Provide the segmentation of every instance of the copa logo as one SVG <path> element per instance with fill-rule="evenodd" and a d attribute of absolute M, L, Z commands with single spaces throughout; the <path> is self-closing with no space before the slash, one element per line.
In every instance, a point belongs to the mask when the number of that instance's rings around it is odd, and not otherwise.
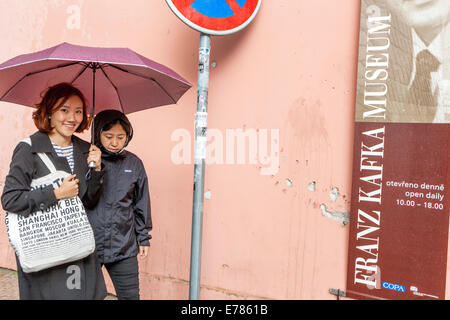
<path fill-rule="evenodd" d="M 240 9 L 244 6 L 247 0 L 202 0 L 195 0 L 191 5 L 191 7 L 200 13 L 206 16 L 213 18 L 227 18 L 232 16 Z"/>
<path fill-rule="evenodd" d="M 391 283 L 385 282 L 383 282 L 382 285 L 383 288 L 386 289 L 392 290 L 400 292 L 405 292 L 405 286 Z"/>

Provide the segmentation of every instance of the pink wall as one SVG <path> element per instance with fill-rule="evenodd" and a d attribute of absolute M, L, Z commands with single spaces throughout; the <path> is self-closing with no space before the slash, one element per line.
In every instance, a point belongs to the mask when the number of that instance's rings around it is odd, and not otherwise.
<path fill-rule="evenodd" d="M 200 298 L 205 299 L 336 299 L 328 293 L 329 288 L 345 289 L 348 229 L 341 220 L 348 214 L 351 182 L 351 164 L 360 4 L 360 0 L 264 0 L 258 15 L 245 31 L 229 36 L 212 38 L 211 72 L 209 98 L 208 127 L 215 136 L 216 158 L 222 149 L 224 160 L 230 151 L 226 147 L 226 129 L 243 129 L 250 133 L 268 132 L 267 143 L 270 151 L 270 138 L 274 137 L 273 151 L 280 151 L 271 160 L 276 169 L 270 174 L 262 174 L 262 158 L 246 159 L 244 164 L 209 164 L 206 169 L 203 232 L 203 242 Z M 176 164 L 171 152 L 185 140 L 178 141 L 176 135 L 186 129 L 192 138 L 196 105 L 197 65 L 199 34 L 182 23 L 162 0 L 43 0 L 25 1 L 3 0 L 0 4 L 0 60 L 4 61 L 18 54 L 40 50 L 64 41 L 80 45 L 126 47 L 174 69 L 195 86 L 175 105 L 158 108 L 129 115 L 135 129 L 135 137 L 128 148 L 142 158 L 149 175 L 154 227 L 150 257 L 140 263 L 141 279 L 141 296 L 145 299 L 187 299 L 189 290 L 189 266 L 192 205 L 193 164 Z M 1 102 L 0 124 L 4 137 L 0 142 L 0 183 L 4 183 L 13 149 L 19 140 L 35 131 L 31 118 L 31 109 Z M 15 268 L 13 252 L 8 243 L 3 222 L 0 226 L 0 267 Z M 223 137 L 223 148 L 219 148 L 219 139 Z"/>

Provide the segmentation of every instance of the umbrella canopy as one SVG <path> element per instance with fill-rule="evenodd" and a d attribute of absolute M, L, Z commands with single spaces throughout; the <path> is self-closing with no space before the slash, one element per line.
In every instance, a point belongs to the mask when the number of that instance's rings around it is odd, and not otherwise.
<path fill-rule="evenodd" d="M 74 45 L 67 43 L 63 43 L 56 46 L 37 52 L 18 56 L 7 61 L 0 65 L 0 100 L 28 106 L 33 106 L 40 101 L 43 93 L 47 88 L 61 82 L 66 82 L 70 83 L 82 91 L 86 98 L 91 112 L 94 105 L 96 113 L 106 109 L 117 109 L 127 114 L 154 107 L 174 104 L 192 85 L 171 69 L 153 61 L 127 48 L 103 48 Z"/>

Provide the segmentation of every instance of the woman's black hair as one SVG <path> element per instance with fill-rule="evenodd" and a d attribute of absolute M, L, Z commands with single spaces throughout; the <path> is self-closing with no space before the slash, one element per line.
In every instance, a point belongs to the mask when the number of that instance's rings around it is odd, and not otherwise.
<path fill-rule="evenodd" d="M 131 124 L 125 114 L 117 110 L 104 110 L 97 114 L 94 119 L 94 125 L 92 129 L 92 133 L 94 144 L 99 147 L 102 151 L 102 153 L 112 156 L 120 155 L 133 137 L 133 129 Z M 119 123 L 125 131 L 127 135 L 127 138 L 123 148 L 120 152 L 116 153 L 112 153 L 104 148 L 101 142 L 101 137 L 100 139 L 101 132 L 109 130 L 117 123 Z"/>
<path fill-rule="evenodd" d="M 114 120 L 109 122 L 104 125 L 103 128 L 100 128 L 100 131 L 107 131 L 111 129 L 114 125 L 119 124 L 120 124 L 125 131 L 127 135 L 128 136 L 129 136 L 131 129 L 130 131 L 130 126 L 126 122 L 121 119 L 116 119 Z"/>

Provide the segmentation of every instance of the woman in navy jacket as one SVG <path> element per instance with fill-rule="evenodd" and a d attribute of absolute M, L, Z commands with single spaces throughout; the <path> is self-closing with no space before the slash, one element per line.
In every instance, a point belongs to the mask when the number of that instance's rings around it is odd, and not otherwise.
<path fill-rule="evenodd" d="M 139 300 L 138 260 L 136 256 L 147 257 L 151 237 L 149 233 L 152 228 L 148 181 L 145 169 L 141 160 L 134 154 L 124 149 L 133 137 L 132 127 L 128 119 L 122 112 L 115 110 L 105 110 L 95 116 L 93 130 L 94 144 L 102 150 L 102 163 L 105 167 L 103 191 L 95 208 L 88 210 L 88 216 L 94 231 L 96 242 L 96 249 L 100 262 L 105 265 L 113 283 L 119 300 Z"/>

